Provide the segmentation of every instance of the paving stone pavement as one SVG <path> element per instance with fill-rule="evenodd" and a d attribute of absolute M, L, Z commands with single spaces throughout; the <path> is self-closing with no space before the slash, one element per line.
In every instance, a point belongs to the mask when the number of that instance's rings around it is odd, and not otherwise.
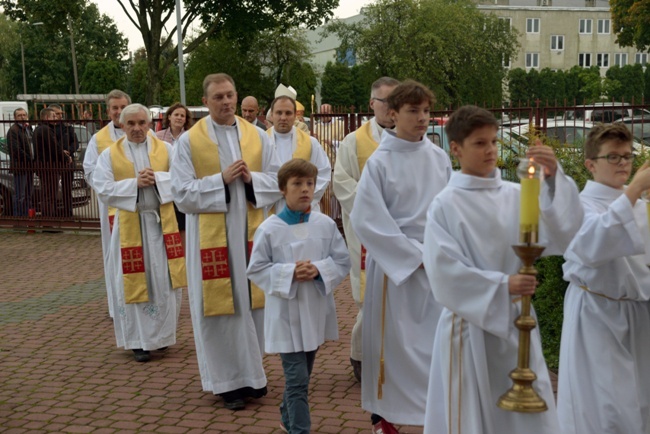
<path fill-rule="evenodd" d="M 249 403 L 246 410 L 235 412 L 224 409 L 221 400 L 201 390 L 187 297 L 184 293 L 176 344 L 164 353 L 155 353 L 150 363 L 136 363 L 130 352 L 116 348 L 112 322 L 107 313 L 100 238 L 97 234 L 49 233 L 0 232 L 0 395 L 0 433 L 126 433 L 135 432 L 182 433 L 279 433 L 279 405 L 283 389 L 282 369 L 278 355 L 266 355 L 265 362 L 269 393 L 265 398 Z M 317 356 L 310 388 L 310 398 L 313 433 L 370 433 L 369 414 L 360 409 L 360 386 L 354 379 L 349 362 L 349 339 L 356 312 L 347 280 L 335 290 L 339 322 L 340 340 L 322 345 Z M 399 427 L 402 433 L 422 433 L 419 427 Z"/>

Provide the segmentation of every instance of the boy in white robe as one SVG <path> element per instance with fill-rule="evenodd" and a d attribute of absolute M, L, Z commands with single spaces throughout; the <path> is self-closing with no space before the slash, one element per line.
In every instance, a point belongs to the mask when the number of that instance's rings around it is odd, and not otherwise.
<path fill-rule="evenodd" d="M 451 163 L 447 154 L 425 137 L 434 96 L 427 88 L 419 83 L 409 80 L 396 87 L 387 98 L 391 117 L 395 123 L 395 131 L 384 131 L 378 148 L 367 161 L 359 182 L 350 220 L 359 240 L 366 248 L 367 279 L 362 330 L 362 407 L 372 413 L 373 432 L 393 433 L 397 432 L 392 424 L 409 425 L 423 425 L 432 346 L 431 337 L 435 331 L 441 309 L 434 299 L 422 265 L 422 258 L 426 210 L 433 199 L 445 186 L 451 174 Z M 382 363 L 384 375 L 380 387 L 379 380 Z"/>
<path fill-rule="evenodd" d="M 170 203 L 173 199 L 169 172 L 153 170 L 149 154 L 154 147 L 166 157 L 165 164 L 170 165 L 172 149 L 170 145 L 148 135 L 149 111 L 141 104 L 132 104 L 123 109 L 120 119 L 127 137 L 120 139 L 99 155 L 98 162 L 93 173 L 94 185 L 99 197 L 106 205 L 117 208 L 110 244 L 111 268 L 107 272 L 113 274 L 115 285 L 114 291 L 115 310 L 114 323 L 117 345 L 133 352 L 136 362 L 148 362 L 151 357 L 150 350 L 164 349 L 176 343 L 177 324 L 180 312 L 182 288 L 185 284 L 184 264 L 182 284 L 174 286 L 168 262 L 172 257 L 166 246 L 169 237 L 162 232 L 166 216 L 161 214 L 161 205 Z M 146 276 L 146 301 L 130 299 L 129 284 L 137 267 L 137 257 Z M 131 162 L 134 169 L 133 177 L 122 179 L 115 175 L 121 171 L 119 153 Z M 122 244 L 129 234 L 137 233 L 138 228 L 141 236 L 135 235 L 136 243 L 141 245 L 141 254 L 137 253 L 140 247 L 126 248 Z M 137 212 L 139 220 L 126 223 L 126 212 Z M 178 235 L 178 260 L 182 261 L 184 256 Z M 124 258 L 132 248 L 136 250 L 130 262 Z M 176 224 L 173 212 L 171 218 Z"/>
<path fill-rule="evenodd" d="M 311 212 L 311 205 L 317 180 L 318 168 L 304 159 L 293 159 L 283 165 L 278 174 L 278 183 L 287 204 L 279 214 L 270 217 L 256 230 L 251 258 L 247 272 L 249 278 L 267 293 L 266 301 L 264 331 L 265 335 L 265 352 L 270 353 L 280 353 L 285 376 L 285 389 L 280 409 L 282 419 L 281 429 L 293 434 L 309 434 L 311 426 L 308 399 L 308 386 L 317 350 L 325 341 L 339 339 L 333 289 L 348 275 L 350 267 L 349 254 L 335 222 L 324 214 Z"/>
<path fill-rule="evenodd" d="M 551 384 L 542 351 L 539 330 L 534 328 L 530 337 L 530 367 L 539 378 L 533 385 L 547 403 L 548 411 L 534 414 L 506 411 L 497 406 L 498 399 L 513 385 L 508 373 L 516 366 L 519 343 L 514 321 L 520 315 L 521 295 L 534 293 L 537 283 L 534 276 L 518 274 L 521 263 L 510 246 L 519 244 L 520 185 L 502 180 L 496 167 L 498 122 L 490 112 L 474 106 L 463 106 L 451 115 L 445 127 L 450 140 L 452 154 L 460 161 L 461 171 L 454 173 L 447 187 L 435 198 L 428 211 L 424 245 L 424 264 L 436 300 L 445 307 L 436 330 L 427 403 L 425 434 L 473 434 L 534 433 L 555 434 L 560 432 Z M 540 205 L 541 215 L 539 244 L 546 247 L 544 253 L 550 255 L 562 253 L 579 227 L 582 216 L 581 208 L 575 206 L 578 200 L 578 191 L 573 181 L 562 173 L 552 149 L 538 142 L 528 149 L 527 155 L 545 167 L 546 178 L 541 188 Z"/>
<path fill-rule="evenodd" d="M 630 176 L 634 157 L 631 132 L 622 123 L 595 126 L 590 132 L 584 146 L 585 164 L 595 180 L 588 181 L 580 196 L 585 214 L 582 226 L 565 253 L 564 277 L 570 284 L 565 295 L 558 390 L 558 411 L 562 434 L 587 434 L 650 433 L 650 275 L 648 249 L 648 212 L 645 202 L 638 200 L 643 192 L 650 189 L 650 172 L 647 161 L 637 172 L 629 186 L 624 186 Z"/>

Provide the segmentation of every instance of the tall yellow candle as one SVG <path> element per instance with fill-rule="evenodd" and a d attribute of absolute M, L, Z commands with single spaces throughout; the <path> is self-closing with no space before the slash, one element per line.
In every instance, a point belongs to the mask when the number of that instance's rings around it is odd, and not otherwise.
<path fill-rule="evenodd" d="M 520 233 L 522 237 L 522 242 L 537 242 L 536 238 L 531 240 L 530 235 L 525 237 L 525 234 L 537 234 L 539 222 L 539 200 L 541 180 L 536 177 L 521 179 L 520 215 Z"/>

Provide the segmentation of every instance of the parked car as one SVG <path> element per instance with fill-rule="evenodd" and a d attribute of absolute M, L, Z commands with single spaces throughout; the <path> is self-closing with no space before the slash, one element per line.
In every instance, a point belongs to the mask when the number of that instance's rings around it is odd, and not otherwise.
<path fill-rule="evenodd" d="M 586 105 L 578 105 L 573 109 L 565 111 L 564 120 L 582 120 L 592 122 L 599 122 L 610 123 L 624 118 L 639 117 L 644 116 L 650 118 L 650 111 L 638 108 L 633 108 L 630 104 L 618 102 L 597 102 L 597 103 Z"/>
<path fill-rule="evenodd" d="M 550 139 L 556 141 L 565 147 L 570 148 L 582 149 L 583 145 L 590 130 L 594 127 L 595 123 L 586 121 L 574 120 L 568 121 L 563 120 L 559 121 L 547 121 L 546 130 L 540 132 Z M 529 138 L 530 124 L 512 127 L 511 135 L 528 146 Z M 635 150 L 641 150 L 643 147 L 643 138 L 634 135 L 634 146 Z"/>
<path fill-rule="evenodd" d="M 509 130 L 505 129 L 499 128 L 497 135 L 498 139 L 498 154 L 501 159 L 513 158 L 517 158 L 525 152 L 526 144 L 510 134 Z M 445 152 L 450 153 L 450 149 L 448 137 L 442 125 L 429 125 L 427 132 L 427 137 L 435 144 L 442 148 Z"/>
<path fill-rule="evenodd" d="M 13 214 L 13 203 L 15 190 L 14 185 L 13 174 L 9 173 L 9 157 L 4 147 L 0 151 L 0 217 Z M 90 201 L 91 195 L 91 188 L 86 182 L 81 171 L 75 169 L 72 187 L 72 207 L 76 208 L 84 206 Z M 38 175 L 34 175 L 33 185 L 32 206 L 37 212 L 40 211 L 39 194 L 41 184 Z M 57 209 L 63 209 L 63 200 L 60 179 L 57 194 Z"/>

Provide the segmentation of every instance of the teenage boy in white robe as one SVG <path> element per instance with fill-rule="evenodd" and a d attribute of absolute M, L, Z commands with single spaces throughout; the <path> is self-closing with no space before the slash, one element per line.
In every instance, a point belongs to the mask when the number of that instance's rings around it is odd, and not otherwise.
<path fill-rule="evenodd" d="M 461 172 L 455 172 L 446 188 L 435 198 L 428 211 L 424 245 L 424 264 L 435 298 L 444 307 L 435 336 L 428 395 L 425 434 L 501 434 L 505 433 L 556 434 L 560 432 L 551 384 L 542 351 L 539 329 L 532 330 L 530 340 L 530 368 L 538 375 L 534 386 L 549 407 L 546 412 L 533 414 L 507 411 L 497 407 L 498 399 L 513 385 L 508 373 L 516 366 L 519 343 L 514 321 L 520 313 L 522 295 L 534 293 L 537 283 L 534 276 L 517 274 L 522 264 L 510 246 L 519 244 L 520 184 L 503 181 L 497 168 L 498 122 L 490 112 L 475 106 L 464 106 L 452 114 L 444 127 L 450 141 L 451 152 L 460 162 Z M 540 244 L 546 247 L 544 255 L 561 254 L 579 228 L 583 210 L 578 206 L 578 191 L 573 181 L 562 172 L 551 148 L 538 142 L 527 150 L 527 155 L 545 167 L 546 178 L 541 188 L 540 205 Z"/>
<path fill-rule="evenodd" d="M 281 428 L 292 434 L 309 434 L 311 427 L 308 397 L 308 387 L 317 350 L 325 341 L 338 339 L 337 319 L 333 290 L 348 275 L 350 267 L 349 253 L 335 222 L 324 214 L 310 212 L 319 170 L 314 164 L 302 159 L 293 159 L 283 165 L 278 173 L 278 183 L 287 204 L 281 212 L 268 218 L 256 231 L 251 258 L 247 272 L 250 279 L 266 292 L 265 324 L 265 352 L 270 353 L 280 353 L 285 377 L 285 389 L 281 406 Z"/>
<path fill-rule="evenodd" d="M 93 173 L 97 165 L 99 155 L 113 143 L 125 135 L 119 120 L 122 110 L 131 103 L 130 96 L 122 91 L 115 89 L 110 92 L 106 98 L 107 114 L 111 120 L 108 124 L 90 138 L 84 156 L 83 166 L 85 181 L 96 191 L 93 181 Z M 114 310 L 113 279 L 110 262 L 110 252 L 111 224 L 109 220 L 108 207 L 100 200 L 98 200 L 104 269 L 105 283 L 110 317 L 114 318 Z"/>
<path fill-rule="evenodd" d="M 650 433 L 650 288 L 648 211 L 645 202 L 639 200 L 644 191 L 650 190 L 650 169 L 647 161 L 637 172 L 629 185 L 625 185 L 631 175 L 633 159 L 633 137 L 624 124 L 609 124 L 595 126 L 590 132 L 584 145 L 585 165 L 593 176 L 580 195 L 585 214 L 583 225 L 565 253 L 564 277 L 570 284 L 565 295 L 558 389 L 558 411 L 562 434 L 587 434 Z"/>
<path fill-rule="evenodd" d="M 188 291 L 197 356 L 203 389 L 223 398 L 225 407 L 231 410 L 244 410 L 247 398 L 259 398 L 267 394 L 267 383 L 262 360 L 263 353 L 264 293 L 251 285 L 246 275 L 249 253 L 255 231 L 264 218 L 264 209 L 277 201 L 281 195 L 277 187 L 277 174 L 280 164 L 265 132 L 235 115 L 237 96 L 234 80 L 227 74 L 219 73 L 206 76 L 203 83 L 203 103 L 208 107 L 209 115 L 195 123 L 193 127 L 181 136 L 174 147 L 173 165 L 171 169 L 174 198 L 179 210 L 186 213 L 186 229 L 188 280 Z M 217 292 L 211 284 L 216 281 L 226 282 L 217 284 Z M 219 225 L 219 235 L 213 232 Z"/>
<path fill-rule="evenodd" d="M 267 132 L 270 142 L 282 164 L 294 158 L 302 158 L 314 164 L 318 169 L 318 173 L 311 210 L 320 212 L 320 201 L 330 183 L 332 171 L 330 161 L 318 140 L 307 133 L 295 127 L 294 122 L 296 118 L 296 101 L 290 96 L 282 95 L 276 97 L 271 104 L 270 109 L 273 115 L 274 125 Z M 285 207 L 284 196 L 275 205 L 276 211 L 280 211 Z"/>
<path fill-rule="evenodd" d="M 117 208 L 110 243 L 111 269 L 105 270 L 114 276 L 114 291 L 115 310 L 114 323 L 117 345 L 133 352 L 136 362 L 146 362 L 150 360 L 152 350 L 165 349 L 176 342 L 176 330 L 180 312 L 182 288 L 186 285 L 184 255 L 173 208 L 166 214 L 161 206 L 173 202 L 169 170 L 172 152 L 170 145 L 154 137 L 148 137 L 150 116 L 148 109 L 140 104 L 132 104 L 123 109 L 119 120 L 125 131 L 125 137 L 121 138 L 100 155 L 93 176 L 94 188 L 105 205 Z M 144 272 L 144 298 L 133 296 L 131 281 Z M 159 156 L 160 165 L 168 170 L 156 170 L 150 155 L 154 154 Z M 176 239 L 176 250 L 169 250 L 166 245 Z M 174 275 L 175 268 L 170 261 L 175 261 L 180 274 Z M 169 227 L 175 229 L 168 234 L 163 231 Z M 123 174 L 127 165 L 132 173 Z M 135 218 L 129 218 L 135 213 Z"/>
<path fill-rule="evenodd" d="M 351 226 L 350 217 L 357 191 L 358 183 L 363 169 L 367 160 L 378 146 L 384 129 L 391 129 L 395 124 L 390 116 L 386 98 L 399 83 L 396 79 L 388 77 L 382 77 L 372 83 L 369 105 L 375 115 L 368 122 L 355 131 L 347 135 L 341 143 L 339 147 L 333 172 L 332 187 L 334 193 L 341 206 L 343 227 L 352 265 L 350 273 L 350 279 L 353 298 L 359 310 L 351 333 L 350 346 L 350 360 L 355 378 L 361 382 L 362 362 L 362 330 L 363 304 L 365 289 L 365 259 L 362 259 L 362 248 Z"/>
<path fill-rule="evenodd" d="M 431 337 L 435 331 L 441 309 L 434 299 L 422 265 L 422 259 L 426 210 L 433 199 L 446 185 L 451 174 L 451 163 L 447 154 L 426 138 L 431 106 L 434 102 L 433 93 L 420 83 L 409 80 L 396 87 L 387 98 L 390 114 L 395 124 L 395 131 L 384 131 L 378 148 L 368 160 L 360 179 L 350 219 L 359 240 L 367 249 L 367 281 L 364 304 L 362 347 L 362 407 L 372 413 L 373 432 L 393 433 L 397 432 L 392 424 L 409 425 L 423 425 L 432 346 Z M 378 381 L 383 357 L 384 379 L 380 395 Z"/>

